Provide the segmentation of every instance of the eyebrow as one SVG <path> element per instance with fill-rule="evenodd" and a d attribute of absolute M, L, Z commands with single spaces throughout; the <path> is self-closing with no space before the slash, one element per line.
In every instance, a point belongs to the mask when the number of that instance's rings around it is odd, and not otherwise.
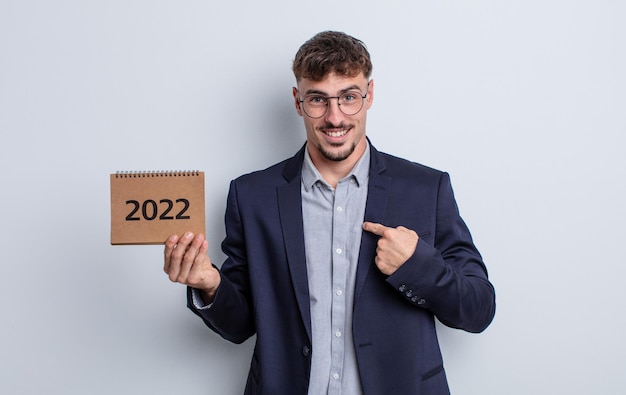
<path fill-rule="evenodd" d="M 310 89 L 303 93 L 306 95 L 311 95 L 313 94 L 325 96 L 329 96 L 326 92 L 314 89 Z M 361 91 L 359 86 L 355 84 L 351 86 L 350 86 L 339 91 L 338 95 L 351 91 L 356 90 L 360 92 Z"/>

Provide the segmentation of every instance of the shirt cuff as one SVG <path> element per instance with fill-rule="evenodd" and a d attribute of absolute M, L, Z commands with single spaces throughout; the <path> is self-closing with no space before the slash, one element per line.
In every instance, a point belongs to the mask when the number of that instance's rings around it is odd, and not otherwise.
<path fill-rule="evenodd" d="M 197 289 L 193 288 L 191 288 L 192 300 L 193 305 L 196 309 L 201 310 L 205 310 L 210 309 L 213 303 L 209 304 L 205 304 L 203 299 L 200 293 L 201 291 Z"/>

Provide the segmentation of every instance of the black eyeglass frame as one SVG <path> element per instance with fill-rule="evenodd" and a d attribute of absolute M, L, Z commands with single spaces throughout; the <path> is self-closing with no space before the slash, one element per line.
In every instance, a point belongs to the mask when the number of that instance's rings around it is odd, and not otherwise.
<path fill-rule="evenodd" d="M 370 82 L 368 80 L 366 91 L 364 95 L 359 91 L 355 91 L 349 90 L 345 92 L 338 96 L 325 96 L 317 94 L 311 94 L 307 95 L 302 99 L 298 98 L 298 102 L 300 103 L 302 110 L 308 117 L 314 119 L 318 119 L 324 117 L 328 112 L 330 104 L 330 99 L 337 99 L 337 104 L 339 109 L 344 115 L 349 116 L 353 116 L 357 114 L 362 110 L 369 91 Z M 315 96 L 323 98 L 326 102 L 326 108 L 323 114 L 319 115 L 321 116 L 314 117 L 308 114 L 305 109 L 304 102 L 307 98 L 308 97 Z M 362 99 L 361 105 L 357 111 L 353 113 L 349 114 L 344 112 L 341 107 L 341 103 L 338 101 L 341 97 L 349 93 L 352 94 L 358 94 Z"/>

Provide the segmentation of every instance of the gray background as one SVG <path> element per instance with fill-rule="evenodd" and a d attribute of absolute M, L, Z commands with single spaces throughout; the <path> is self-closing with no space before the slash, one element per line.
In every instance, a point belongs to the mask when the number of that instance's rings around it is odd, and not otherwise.
<path fill-rule="evenodd" d="M 119 170 L 197 169 L 206 171 L 207 218 L 211 257 L 218 263 L 224 258 L 219 250 L 228 181 L 240 174 L 267 166 L 293 153 L 304 142 L 304 131 L 292 105 L 290 64 L 299 45 L 321 29 L 343 30 L 366 41 L 374 60 L 375 102 L 369 113 L 368 133 L 377 148 L 450 172 L 460 208 L 487 263 L 499 297 L 496 320 L 484 334 L 474 335 L 440 327 L 440 339 L 453 394 L 614 394 L 626 391 L 626 354 L 624 306 L 625 172 L 624 146 L 626 91 L 626 3 L 619 1 L 430 1 L 292 2 L 273 0 L 260 2 L 156 1 L 0 0 L 0 111 L 2 186 L 1 201 L 0 394 L 241 394 L 253 342 L 236 347 L 213 334 L 185 308 L 184 287 L 170 283 L 162 271 L 162 246 L 109 246 L 109 173 Z"/>

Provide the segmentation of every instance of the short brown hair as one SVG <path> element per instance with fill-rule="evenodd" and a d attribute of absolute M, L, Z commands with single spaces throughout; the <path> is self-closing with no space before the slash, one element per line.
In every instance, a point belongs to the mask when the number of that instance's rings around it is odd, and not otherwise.
<path fill-rule="evenodd" d="M 342 76 L 353 77 L 362 72 L 366 78 L 370 77 L 372 70 L 372 65 L 369 52 L 363 42 L 342 32 L 326 31 L 317 34 L 302 45 L 298 51 L 293 62 L 292 69 L 298 82 L 303 78 L 315 81 L 321 81 L 329 74 L 333 72 Z"/>

